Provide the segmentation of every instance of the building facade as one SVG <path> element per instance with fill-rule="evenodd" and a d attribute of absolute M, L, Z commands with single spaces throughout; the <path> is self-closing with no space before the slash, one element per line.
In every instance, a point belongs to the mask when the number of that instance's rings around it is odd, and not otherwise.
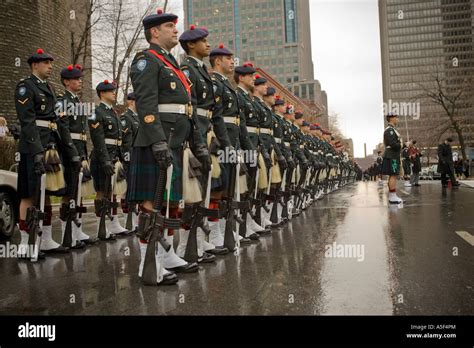
<path fill-rule="evenodd" d="M 454 121 L 461 127 L 466 146 L 473 145 L 474 117 L 473 101 L 474 71 L 473 21 L 474 15 L 474 0 L 379 0 L 379 11 L 382 63 L 384 110 L 398 113 L 400 117 L 399 124 L 403 140 L 417 139 L 420 145 L 429 151 L 435 151 L 437 144 L 449 135 L 460 141 L 444 108 L 434 100 L 440 92 L 451 99 L 461 93 L 455 104 Z"/>
<path fill-rule="evenodd" d="M 262 67 L 278 80 L 281 84 L 286 85 L 303 80 L 314 80 L 314 74 L 311 50 L 309 7 L 309 0 L 183 0 L 185 19 L 185 27 L 194 24 L 198 26 L 205 26 L 210 32 L 210 43 L 214 47 L 221 43 L 232 49 L 239 62 L 250 61 Z"/>
<path fill-rule="evenodd" d="M 18 1 L 6 0 L 0 2 L 0 32 L 5 33 L 0 41 L 0 96 L 0 116 L 5 117 L 9 123 L 16 122 L 16 114 L 14 96 L 16 84 L 23 78 L 29 76 L 30 69 L 26 59 L 40 47 L 50 54 L 55 58 L 53 64 L 53 74 L 51 81 L 57 92 L 64 90 L 60 80 L 60 70 L 71 63 L 75 46 L 77 49 L 81 36 L 81 29 L 86 28 L 87 20 L 86 12 L 90 2 L 86 0 L 48 1 Z M 87 55 L 79 55 L 77 62 L 85 68 L 82 98 L 86 101 L 92 100 L 93 95 L 91 75 L 90 39 L 85 41 Z"/>

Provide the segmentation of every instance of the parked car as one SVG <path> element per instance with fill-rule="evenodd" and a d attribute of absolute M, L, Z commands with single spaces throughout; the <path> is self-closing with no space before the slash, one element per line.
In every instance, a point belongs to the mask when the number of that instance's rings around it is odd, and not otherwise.
<path fill-rule="evenodd" d="M 19 211 L 19 200 L 17 196 L 17 172 L 0 170 L 0 240 L 10 239 L 13 234 L 18 221 Z"/>
<path fill-rule="evenodd" d="M 441 175 L 442 174 L 438 173 L 438 166 L 439 165 L 435 164 L 430 167 L 430 174 L 433 178 L 435 180 L 439 180 L 441 179 Z"/>
<path fill-rule="evenodd" d="M 420 179 L 423 180 L 433 180 L 433 178 L 430 172 L 431 171 L 431 167 L 423 167 L 420 173 Z"/>

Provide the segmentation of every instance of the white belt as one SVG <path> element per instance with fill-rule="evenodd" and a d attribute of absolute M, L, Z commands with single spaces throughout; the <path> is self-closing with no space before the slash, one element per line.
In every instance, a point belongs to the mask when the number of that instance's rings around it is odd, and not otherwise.
<path fill-rule="evenodd" d="M 121 146 L 122 144 L 122 140 L 120 139 L 115 139 L 105 138 L 107 139 L 103 139 L 105 140 L 105 144 L 108 145 L 112 145 Z"/>
<path fill-rule="evenodd" d="M 76 140 L 87 141 L 87 135 L 82 133 L 70 133 L 71 137 L 71 139 Z"/>
<path fill-rule="evenodd" d="M 200 108 L 197 108 L 196 113 L 197 111 L 197 115 L 202 116 L 208 118 L 212 118 L 213 112 L 213 111 Z"/>
<path fill-rule="evenodd" d="M 236 116 L 227 116 L 223 117 L 224 122 L 230 124 L 239 125 L 240 123 L 240 119 Z"/>
<path fill-rule="evenodd" d="M 192 115 L 192 105 L 184 104 L 160 104 L 158 107 L 159 112 L 164 113 L 170 113 L 188 115 L 188 116 Z"/>
<path fill-rule="evenodd" d="M 48 128 L 55 130 L 57 129 L 57 124 L 55 122 L 44 120 L 36 120 L 35 122 L 37 126 L 41 127 Z"/>
<path fill-rule="evenodd" d="M 264 134 L 273 135 L 273 130 L 268 128 L 260 128 L 259 132 L 260 134 Z"/>
<path fill-rule="evenodd" d="M 289 142 L 284 142 L 284 144 L 286 147 L 290 147 L 291 146 Z"/>
<path fill-rule="evenodd" d="M 301 149 L 304 149 L 304 145 L 299 145 L 300 150 Z"/>
<path fill-rule="evenodd" d="M 274 138 L 276 143 L 279 144 L 281 144 L 282 140 L 281 138 Z"/>
<path fill-rule="evenodd" d="M 256 127 L 247 126 L 247 130 L 250 134 L 251 133 L 259 134 L 259 129 L 260 128 Z"/>

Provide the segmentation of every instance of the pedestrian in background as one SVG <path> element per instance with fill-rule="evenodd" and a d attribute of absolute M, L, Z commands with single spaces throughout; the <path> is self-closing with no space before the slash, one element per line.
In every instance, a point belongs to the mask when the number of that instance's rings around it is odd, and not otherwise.
<path fill-rule="evenodd" d="M 448 187 L 448 183 L 447 176 L 449 176 L 453 187 L 457 187 L 460 185 L 457 181 L 454 174 L 454 164 L 452 151 L 451 144 L 453 141 L 453 139 L 449 137 L 443 143 L 438 146 L 438 171 L 441 175 L 442 187 L 444 188 Z"/>
<path fill-rule="evenodd" d="M 410 182 L 408 186 L 420 186 L 419 181 L 421 169 L 421 159 L 422 155 L 418 148 L 416 146 L 417 141 L 413 140 L 410 144 L 408 150 L 409 159 L 411 163 L 412 169 L 412 173 L 410 178 Z"/>
<path fill-rule="evenodd" d="M 410 179 L 411 169 L 411 165 L 409 156 L 408 151 L 408 147 L 409 143 L 407 142 L 403 145 L 402 152 L 402 159 L 403 173 L 403 178 L 404 180 L 408 180 Z"/>

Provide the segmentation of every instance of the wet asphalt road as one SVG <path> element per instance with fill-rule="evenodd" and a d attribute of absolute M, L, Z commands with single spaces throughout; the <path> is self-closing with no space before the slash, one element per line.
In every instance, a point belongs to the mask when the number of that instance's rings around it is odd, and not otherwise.
<path fill-rule="evenodd" d="M 466 231 L 474 236 L 474 190 L 464 187 L 455 191 L 441 189 L 439 182 L 426 183 L 420 188 L 400 188 L 399 195 L 406 200 L 404 207 L 387 207 L 386 187 L 380 189 L 375 182 L 351 185 L 326 196 L 290 223 L 254 244 L 242 247 L 240 256 L 229 255 L 217 257 L 217 263 L 201 265 L 199 273 L 179 275 L 179 284 L 169 287 L 147 287 L 140 285 L 138 277 L 139 252 L 136 237 L 130 236 L 62 256 L 50 257 L 37 264 L 11 259 L 0 259 L 0 314 L 22 314 L 59 315 L 64 314 L 103 315 L 204 315 L 211 314 L 232 315 L 370 315 L 463 315 L 474 315 L 474 248 L 455 231 Z M 343 258 L 328 256 L 327 245 L 346 248 L 351 245 L 364 253 L 357 255 L 345 254 Z M 95 217 L 88 213 L 85 219 L 85 232 L 95 231 Z M 53 225 L 59 229 L 57 218 Z M 18 233 L 12 241 L 18 242 Z"/>

